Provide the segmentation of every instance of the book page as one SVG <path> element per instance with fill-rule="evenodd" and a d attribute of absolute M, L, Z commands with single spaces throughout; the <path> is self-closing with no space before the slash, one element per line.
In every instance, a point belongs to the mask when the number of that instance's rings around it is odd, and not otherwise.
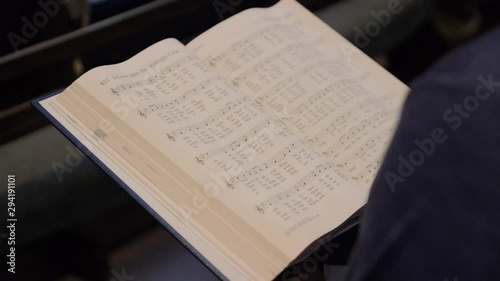
<path fill-rule="evenodd" d="M 367 191 L 351 181 L 347 175 L 322 155 L 314 150 L 252 98 L 245 95 L 234 85 L 213 71 L 209 66 L 175 39 L 167 39 L 154 45 L 127 61 L 118 65 L 99 67 L 82 76 L 67 90 L 57 98 L 58 102 L 88 126 L 95 136 L 105 142 L 158 188 L 151 192 L 160 198 L 165 197 L 177 204 L 173 210 L 178 216 L 241 266 L 251 267 L 245 271 L 251 279 L 270 279 L 276 275 L 315 239 L 339 225 L 362 205 Z M 335 214 L 323 211 L 334 204 Z"/>
<path fill-rule="evenodd" d="M 408 88 L 315 16 L 294 0 L 284 0 L 269 9 L 250 9 L 220 24 L 193 40 L 187 46 L 223 76 L 237 85 L 244 93 L 253 98 L 281 120 L 306 143 L 354 180 L 369 188 L 383 157 L 396 125 Z M 277 194 L 267 200 L 272 201 L 281 195 Z"/>
<path fill-rule="evenodd" d="M 169 205 L 175 204 L 164 197 L 160 197 L 150 190 L 155 186 L 139 173 L 135 169 L 131 164 L 121 158 L 116 152 L 76 119 L 70 112 L 58 109 L 53 106 L 57 96 L 53 96 L 42 101 L 40 103 L 48 113 L 60 123 L 72 136 L 78 140 L 79 144 L 77 145 L 79 149 L 86 149 L 96 157 L 98 158 L 102 165 L 116 176 L 135 194 L 135 198 L 139 203 L 144 202 L 147 206 L 142 205 L 147 209 L 154 210 L 153 216 L 173 235 L 185 246 L 191 251 L 216 274 L 230 280 L 249 280 L 238 271 L 234 265 L 234 260 L 227 259 L 213 244 L 209 243 L 204 236 L 196 235 L 182 219 L 176 216 Z M 162 218 L 158 218 L 157 214 Z"/>

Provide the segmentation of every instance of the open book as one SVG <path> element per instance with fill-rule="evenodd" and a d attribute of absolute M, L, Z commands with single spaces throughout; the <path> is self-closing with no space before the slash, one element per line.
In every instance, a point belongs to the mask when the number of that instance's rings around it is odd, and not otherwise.
<path fill-rule="evenodd" d="M 284 0 L 272 7 L 249 9 L 217 25 L 185 45 L 174 39 L 166 39 L 155 44 L 123 63 L 95 68 L 83 75 L 63 92 L 41 100 L 36 105 L 73 141 L 78 144 L 114 178 L 134 195 L 216 273 L 222 278 L 233 280 L 271 280 L 292 263 L 309 252 L 318 244 L 318 238 L 337 233 L 349 226 L 344 223 L 366 202 L 369 189 L 392 135 L 408 88 L 295 1 Z"/>

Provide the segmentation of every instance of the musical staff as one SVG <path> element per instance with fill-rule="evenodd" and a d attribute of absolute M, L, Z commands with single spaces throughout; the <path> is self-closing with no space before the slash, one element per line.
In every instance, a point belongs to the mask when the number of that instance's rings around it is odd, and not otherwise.
<path fill-rule="evenodd" d="M 304 144 L 301 140 L 297 140 L 292 143 L 277 153 L 272 157 L 261 164 L 247 171 L 243 172 L 233 178 L 228 182 L 233 183 L 237 181 L 242 182 L 247 181 L 249 178 L 267 170 L 272 167 L 276 164 L 284 160 L 290 153 Z"/>
<path fill-rule="evenodd" d="M 252 51 L 256 51 L 255 48 L 256 48 L 255 43 L 257 39 L 261 39 L 266 40 L 266 38 L 271 37 L 283 41 L 285 40 L 276 37 L 280 35 L 283 36 L 284 34 L 283 30 L 287 30 L 293 34 L 295 34 L 295 39 L 305 38 L 305 34 L 299 29 L 297 29 L 295 23 L 289 23 L 285 24 L 276 24 L 256 31 L 251 34 L 243 39 L 232 44 L 218 55 L 210 59 L 209 62 L 213 67 L 217 67 L 220 62 L 227 58 L 238 55 L 234 53 L 242 52 L 240 51 L 245 49 L 248 45 L 253 44 L 252 47 L 253 47 Z"/>
<path fill-rule="evenodd" d="M 173 109 L 175 106 L 179 105 L 200 93 L 207 87 L 214 83 L 222 80 L 221 76 L 216 76 L 212 78 L 207 80 L 206 80 L 183 94 L 179 97 L 169 102 L 158 104 L 154 104 L 144 108 L 138 110 L 139 115 L 145 118 L 150 114 L 156 111 Z"/>
<path fill-rule="evenodd" d="M 282 192 L 279 193 L 263 201 L 256 206 L 257 211 L 261 213 L 265 213 L 266 209 L 271 206 L 275 205 L 283 199 L 287 199 L 291 197 L 300 191 L 308 186 L 308 184 L 314 180 L 323 173 L 327 171 L 334 170 L 336 169 L 335 165 L 329 162 L 320 165 L 313 171 L 301 179 L 301 180 L 291 187 Z"/>
<path fill-rule="evenodd" d="M 126 83 L 110 88 L 111 92 L 115 95 L 119 95 L 123 92 L 129 90 L 140 87 L 145 87 L 154 83 L 160 80 L 165 79 L 167 74 L 177 69 L 190 62 L 200 60 L 196 56 L 192 55 L 190 56 L 184 57 L 174 62 L 170 65 L 162 69 L 158 74 L 147 77 L 138 81 Z"/>
<path fill-rule="evenodd" d="M 344 79 L 337 83 L 333 84 L 319 91 L 313 95 L 308 98 L 307 101 L 290 111 L 290 115 L 296 114 L 308 109 L 312 105 L 316 102 L 322 99 L 329 94 L 335 93 L 335 96 L 348 91 L 352 88 L 358 88 L 359 90 L 359 85 L 356 85 L 354 81 L 350 79 Z M 365 107 L 371 105 L 375 103 L 375 99 L 369 98 L 364 101 L 358 104 L 353 110 L 361 110 Z M 334 99 L 331 103 L 337 107 L 338 107 L 342 104 L 346 104 L 348 101 L 342 101 L 339 97 L 336 102 Z M 365 94 L 365 91 L 358 91 L 358 93 Z M 290 116 L 290 120 L 295 117 Z"/>
<path fill-rule="evenodd" d="M 329 134 L 332 135 L 336 132 L 342 122 L 341 121 L 344 121 L 345 123 L 345 119 L 340 119 L 340 121 L 341 122 L 337 121 L 339 119 L 337 117 L 337 120 L 333 122 L 332 122 L 329 124 L 319 132 L 316 134 L 310 137 L 306 137 L 308 143 L 314 144 L 315 143 L 319 142 L 324 136 Z"/>
<path fill-rule="evenodd" d="M 382 124 L 389 120 L 394 116 L 395 111 L 386 110 L 382 110 L 372 115 L 353 126 L 343 135 L 332 144 L 329 149 L 330 150 L 323 154 L 328 155 L 339 149 L 345 144 L 352 142 L 356 138 L 364 132 L 369 128 L 378 125 Z M 345 115 L 340 115 L 337 120 L 331 123 L 324 129 L 312 137 L 307 139 L 309 143 L 316 143 L 326 135 L 328 134 L 333 135 L 337 132 L 337 128 L 346 121 Z M 349 116 L 353 113 L 347 111 L 346 115 Z"/>
<path fill-rule="evenodd" d="M 256 73 L 261 69 L 269 64 L 273 61 L 283 57 L 288 56 L 290 52 L 314 46 L 315 41 L 312 42 L 300 42 L 291 44 L 278 50 L 252 67 L 244 72 L 236 78 L 235 77 L 236 81 L 246 80 L 252 75 Z M 312 50 L 317 51 L 314 47 Z"/>
<path fill-rule="evenodd" d="M 357 149 L 353 150 L 347 157 L 338 164 L 339 167 L 350 167 L 355 161 L 360 160 L 369 152 L 371 154 L 376 153 L 379 149 L 373 147 L 382 145 L 385 148 L 388 144 L 388 140 L 387 136 L 390 135 L 389 131 L 393 129 L 383 129 L 377 134 L 371 137 L 364 141 L 359 145 Z"/>
<path fill-rule="evenodd" d="M 250 97 L 245 96 L 234 101 L 229 102 L 222 108 L 218 110 L 218 112 L 210 116 L 203 121 L 193 125 L 177 129 L 167 134 L 167 136 L 170 140 L 175 141 L 175 139 L 178 135 L 182 135 L 189 132 L 194 131 L 207 127 L 223 116 L 224 116 L 228 113 L 233 109 L 247 102 L 252 101 Z"/>
<path fill-rule="evenodd" d="M 385 155 L 385 152 L 378 155 L 373 162 L 368 165 L 363 169 L 356 174 L 358 175 L 353 176 L 353 179 L 363 182 L 365 182 L 369 181 L 372 177 L 369 176 L 372 175 L 376 173 L 380 167 L 383 159 Z"/>
<path fill-rule="evenodd" d="M 204 166 L 206 160 L 216 156 L 223 153 L 227 153 L 235 150 L 240 147 L 249 140 L 253 137 L 257 135 L 260 131 L 271 124 L 271 118 L 260 123 L 249 131 L 241 136 L 230 144 L 210 151 L 202 154 L 196 157 L 196 161 Z"/>
<path fill-rule="evenodd" d="M 306 65 L 299 70 L 295 72 L 286 79 L 279 82 L 263 95 L 258 97 L 257 100 L 261 102 L 268 102 L 269 98 L 273 96 L 281 91 L 281 89 L 285 88 L 290 85 L 291 82 L 296 81 L 302 77 L 310 71 L 317 68 L 324 67 L 332 65 L 336 65 L 340 61 L 337 59 L 331 59 L 327 60 L 320 60 Z"/>

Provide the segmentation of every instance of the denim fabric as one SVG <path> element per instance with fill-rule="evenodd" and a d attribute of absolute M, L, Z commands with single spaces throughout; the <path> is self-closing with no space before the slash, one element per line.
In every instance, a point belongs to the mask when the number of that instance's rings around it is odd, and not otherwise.
<path fill-rule="evenodd" d="M 382 166 L 374 182 L 364 216 L 348 279 L 352 281 L 467 281 L 500 280 L 500 29 L 496 29 L 472 43 L 455 51 L 446 57 L 410 85 L 412 90 L 406 102 L 399 126 Z"/>

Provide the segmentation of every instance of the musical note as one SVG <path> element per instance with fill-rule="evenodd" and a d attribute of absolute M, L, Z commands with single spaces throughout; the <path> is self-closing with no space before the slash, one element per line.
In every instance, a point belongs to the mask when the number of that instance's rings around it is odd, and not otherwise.
<path fill-rule="evenodd" d="M 304 144 L 302 140 L 298 140 L 293 142 L 260 165 L 254 167 L 247 171 L 241 173 L 235 177 L 231 178 L 230 183 L 234 183 L 235 181 L 242 182 L 246 181 L 250 177 L 265 171 L 272 167 L 286 158 L 290 153 Z"/>
<path fill-rule="evenodd" d="M 184 57 L 174 62 L 168 66 L 161 70 L 156 74 L 140 80 L 138 81 L 127 83 L 110 88 L 111 92 L 115 95 L 120 95 L 124 91 L 130 90 L 139 87 L 144 87 L 152 84 L 160 80 L 165 79 L 167 74 L 177 69 L 190 62 L 200 60 L 196 56 L 192 55 L 190 56 Z"/>
<path fill-rule="evenodd" d="M 219 76 L 212 77 L 214 78 L 206 80 L 195 87 L 184 93 L 180 96 L 172 101 L 159 104 L 154 104 L 138 110 L 139 115 L 145 118 L 150 114 L 156 111 L 163 110 L 167 110 L 172 109 L 177 106 L 188 100 L 198 94 L 202 92 L 205 88 L 214 83 L 223 79 Z"/>
<path fill-rule="evenodd" d="M 290 85 L 289 83 L 297 80 L 306 73 L 316 68 L 325 67 L 329 65 L 336 65 L 339 60 L 337 59 L 331 59 L 329 60 L 324 60 L 316 61 L 312 63 L 306 65 L 286 79 L 279 82 L 263 95 L 258 97 L 257 99 L 262 102 L 266 102 L 271 97 L 280 92 L 280 90 Z"/>
<path fill-rule="evenodd" d="M 235 108 L 247 102 L 253 101 L 249 97 L 245 96 L 234 101 L 229 102 L 222 108 L 218 110 L 218 112 L 210 116 L 203 121 L 196 124 L 178 129 L 166 134 L 170 140 L 175 141 L 175 139 L 178 135 L 182 135 L 186 133 L 198 130 L 201 128 L 209 127 L 208 126 L 213 123 L 221 117 L 225 115 Z"/>
<path fill-rule="evenodd" d="M 256 205 L 256 209 L 261 213 L 265 213 L 266 209 L 273 205 L 275 205 L 280 201 L 291 197 L 298 192 L 308 186 L 308 184 L 319 176 L 323 173 L 330 170 L 336 170 L 335 165 L 329 162 L 323 164 L 316 167 L 316 169 L 304 177 L 297 183 L 284 191 L 277 194 Z"/>
<path fill-rule="evenodd" d="M 260 132 L 263 129 L 271 124 L 271 118 L 260 123 L 256 126 L 228 145 L 212 150 L 202 154 L 196 157 L 197 162 L 204 165 L 206 160 L 216 156 L 223 153 L 227 153 L 241 147 L 243 143 L 245 143 Z"/>
<path fill-rule="evenodd" d="M 379 133 L 363 142 L 358 148 L 351 153 L 342 161 L 337 165 L 340 167 L 350 167 L 355 161 L 360 160 L 366 155 L 368 151 L 372 154 L 377 152 L 378 148 L 374 147 L 381 144 L 385 148 L 388 143 L 389 129 L 385 128 L 387 129 L 380 130 Z"/>
<path fill-rule="evenodd" d="M 375 125 L 379 126 L 392 118 L 397 111 L 391 110 L 382 110 L 370 116 L 370 118 L 365 119 L 356 125 L 352 127 L 328 148 L 322 152 L 325 155 L 329 155 L 337 153 L 339 149 L 348 144 L 351 144 L 353 140 L 366 130 L 366 129 Z M 349 112 L 348 113 L 350 116 L 351 112 L 356 112 L 363 105 L 359 105 Z M 347 118 L 344 117 L 338 118 L 336 124 Z M 317 135 L 322 135 L 327 134 L 323 131 Z"/>
<path fill-rule="evenodd" d="M 295 50 L 303 49 L 304 48 L 313 46 L 316 41 L 310 42 L 300 42 L 291 44 L 283 48 L 279 49 L 275 52 L 262 60 L 258 63 L 237 77 L 241 80 L 246 80 L 252 75 L 256 73 L 263 68 L 272 62 L 282 57 L 289 55 L 289 53 Z"/>
<path fill-rule="evenodd" d="M 372 179 L 374 177 L 369 175 L 374 175 L 375 173 L 380 167 L 385 154 L 385 152 L 378 155 L 373 162 L 366 166 L 365 168 L 358 172 L 357 176 L 353 176 L 353 179 L 364 182 L 366 182 Z"/>
<path fill-rule="evenodd" d="M 366 119 L 363 120 L 359 123 L 348 129 L 347 133 L 340 138 L 331 146 L 329 150 L 324 153 L 326 155 L 330 154 L 336 151 L 350 140 L 357 138 L 370 127 L 374 124 L 380 124 L 376 122 L 387 120 L 387 117 L 391 117 L 393 112 L 388 110 L 384 110 L 374 114 Z M 336 130 L 338 125 L 345 122 L 345 116 L 343 115 L 338 117 L 336 122 L 331 123 L 324 129 L 311 138 L 307 139 L 311 143 L 318 142 L 321 138 L 328 134 L 335 135 Z M 350 115 L 350 111 L 348 114 Z"/>
<path fill-rule="evenodd" d="M 302 31 L 295 28 L 295 24 L 276 24 L 256 31 L 241 40 L 234 43 L 224 50 L 218 55 L 208 60 L 213 67 L 217 67 L 220 62 L 227 58 L 233 56 L 237 52 L 242 50 L 257 39 L 265 38 L 270 33 L 274 33 L 274 37 L 281 34 L 277 32 L 288 29 L 292 31 L 301 33 L 295 38 L 298 39 L 305 37 Z M 232 69 L 233 71 L 239 69 L 239 65 L 238 67 Z"/>

